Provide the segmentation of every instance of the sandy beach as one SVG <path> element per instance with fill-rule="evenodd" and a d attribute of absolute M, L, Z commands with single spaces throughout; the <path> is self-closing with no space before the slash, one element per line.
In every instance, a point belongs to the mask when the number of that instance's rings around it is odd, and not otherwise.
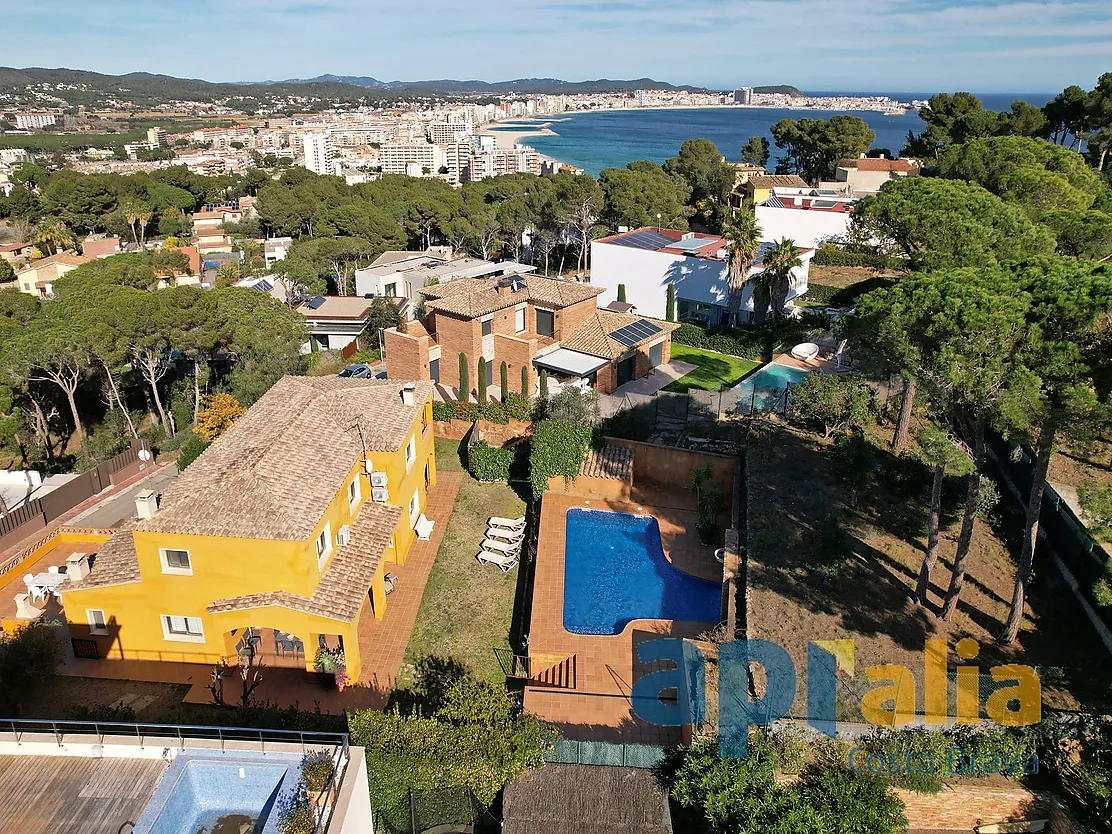
<path fill-rule="evenodd" d="M 475 129 L 478 135 L 491 135 L 496 137 L 496 146 L 501 149 L 511 149 L 524 137 L 542 135 L 552 136 L 558 134 L 548 127 L 549 122 L 533 127 L 522 126 L 520 130 L 500 128 L 498 121 Z"/>

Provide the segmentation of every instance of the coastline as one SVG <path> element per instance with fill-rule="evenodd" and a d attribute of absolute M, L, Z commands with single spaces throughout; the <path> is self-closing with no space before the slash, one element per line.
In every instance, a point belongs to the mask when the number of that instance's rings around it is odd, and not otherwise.
<path fill-rule="evenodd" d="M 496 145 L 498 149 L 511 150 L 525 136 L 554 136 L 558 134 L 547 126 L 551 123 L 547 121 L 533 128 L 523 126 L 520 130 L 498 128 L 499 122 L 493 122 L 479 127 L 475 130 L 476 135 L 490 135 L 496 137 Z"/>

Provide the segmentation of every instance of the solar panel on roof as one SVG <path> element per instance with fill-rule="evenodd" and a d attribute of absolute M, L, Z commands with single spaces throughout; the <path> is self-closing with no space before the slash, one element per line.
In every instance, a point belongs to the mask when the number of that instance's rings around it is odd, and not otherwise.
<path fill-rule="evenodd" d="M 257 290 L 265 292 L 269 292 L 273 289 L 273 285 L 268 281 L 264 279 L 255 284 L 254 287 Z"/>
<path fill-rule="evenodd" d="M 305 305 L 310 309 L 317 309 L 322 306 L 325 300 L 323 296 L 317 295 L 308 300 Z"/>
<path fill-rule="evenodd" d="M 640 320 L 624 326 L 609 334 L 611 338 L 628 347 L 639 343 L 661 331 L 659 326 L 643 320 Z"/>
<path fill-rule="evenodd" d="M 817 200 L 812 203 L 812 207 L 825 208 L 832 208 L 837 205 L 837 201 L 823 200 Z"/>
<path fill-rule="evenodd" d="M 607 242 L 617 245 L 654 251 L 669 246 L 675 245 L 676 241 L 660 233 L 649 230 L 642 230 L 624 235 Z"/>

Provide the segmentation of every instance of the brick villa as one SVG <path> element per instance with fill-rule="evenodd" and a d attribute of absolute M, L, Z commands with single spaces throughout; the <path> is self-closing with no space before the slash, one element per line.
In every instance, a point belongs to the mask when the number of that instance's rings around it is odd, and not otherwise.
<path fill-rule="evenodd" d="M 536 275 L 463 278 L 421 289 L 426 313 L 424 319 L 406 323 L 405 333 L 393 328 L 384 332 L 388 373 L 391 378 L 429 380 L 454 389 L 460 388 L 459 354 L 466 356 L 471 391 L 477 382 L 479 357 L 486 361 L 488 384 L 498 385 L 501 362 L 506 361 L 510 390 L 520 390 L 523 366 L 527 369 L 530 394 L 536 392 L 538 374 L 542 368 L 558 382 L 582 382 L 607 394 L 626 382 L 643 376 L 656 366 L 670 361 L 672 332 L 677 324 L 597 308 L 597 298 L 605 288 Z"/>

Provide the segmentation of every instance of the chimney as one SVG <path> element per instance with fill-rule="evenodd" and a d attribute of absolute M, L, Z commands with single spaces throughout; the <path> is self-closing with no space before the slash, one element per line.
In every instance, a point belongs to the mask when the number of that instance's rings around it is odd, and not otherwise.
<path fill-rule="evenodd" d="M 144 520 L 148 520 L 152 519 L 157 509 L 158 502 L 156 493 L 152 490 L 148 489 L 140 490 L 136 495 L 136 511 L 139 518 Z"/>
<path fill-rule="evenodd" d="M 88 576 L 90 570 L 89 565 L 88 554 L 81 552 L 70 554 L 66 561 L 66 572 L 72 581 L 79 581 Z"/>
<path fill-rule="evenodd" d="M 411 406 L 415 405 L 415 384 L 411 382 L 407 382 L 401 389 L 401 398 L 404 406 Z"/>
<path fill-rule="evenodd" d="M 506 296 L 511 294 L 511 287 L 509 283 L 504 281 L 500 281 L 496 286 L 496 291 L 498 295 L 502 296 Z"/>

